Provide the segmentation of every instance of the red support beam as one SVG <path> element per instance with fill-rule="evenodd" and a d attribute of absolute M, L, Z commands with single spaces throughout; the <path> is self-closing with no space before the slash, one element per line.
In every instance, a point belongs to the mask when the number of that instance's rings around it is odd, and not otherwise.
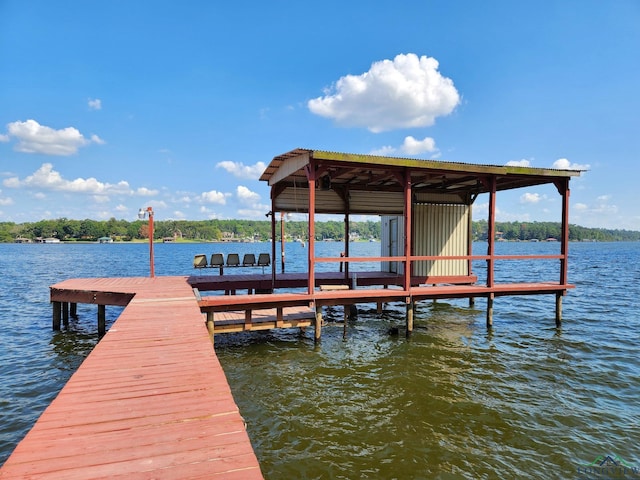
<path fill-rule="evenodd" d="M 310 158 L 309 163 L 305 169 L 307 174 L 309 194 L 308 217 L 308 294 L 313 295 L 315 288 L 315 193 L 316 181 L 315 162 L 313 158 Z"/>
<path fill-rule="evenodd" d="M 569 199 L 570 195 L 569 182 L 568 178 L 563 181 L 562 188 L 559 188 L 562 198 L 562 212 L 561 255 L 564 257 L 561 259 L 560 274 L 560 284 L 564 285 L 568 284 L 568 257 L 569 235 Z"/>
<path fill-rule="evenodd" d="M 272 241 L 271 250 L 271 254 L 272 262 L 271 260 L 272 280 L 272 291 L 274 287 L 276 279 L 276 224 L 275 198 L 276 198 L 275 189 L 272 188 L 272 199 L 271 213 L 271 235 Z"/>
<path fill-rule="evenodd" d="M 405 217 L 404 234 L 404 253 L 405 257 L 404 286 L 404 291 L 409 291 L 411 284 L 411 280 L 412 266 L 410 258 L 412 254 L 411 246 L 412 242 L 411 231 L 412 233 L 412 192 L 411 173 L 408 169 L 405 171 L 404 186 L 405 203 L 404 208 Z"/>
<path fill-rule="evenodd" d="M 495 245 L 495 240 L 496 230 L 495 226 L 496 204 L 496 192 L 497 184 L 496 179 L 493 175 L 489 180 L 490 196 L 489 200 L 488 225 L 487 239 L 488 245 L 488 249 L 487 254 L 489 258 L 487 262 L 487 286 L 491 288 L 494 284 Z"/>

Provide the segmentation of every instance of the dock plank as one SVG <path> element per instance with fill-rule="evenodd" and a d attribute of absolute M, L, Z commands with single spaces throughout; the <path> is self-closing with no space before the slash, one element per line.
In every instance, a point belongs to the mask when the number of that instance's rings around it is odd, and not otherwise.
<path fill-rule="evenodd" d="M 0 479 L 32 478 L 36 479 L 163 478 L 229 478 L 258 479 L 263 478 L 240 414 L 212 345 L 193 291 L 185 277 L 163 277 L 159 278 L 75 279 L 52 286 L 52 292 L 62 292 L 70 302 L 69 291 L 90 292 L 104 290 L 121 295 L 133 295 L 129 304 L 0 469 Z M 87 299 L 86 294 L 74 298 Z"/>

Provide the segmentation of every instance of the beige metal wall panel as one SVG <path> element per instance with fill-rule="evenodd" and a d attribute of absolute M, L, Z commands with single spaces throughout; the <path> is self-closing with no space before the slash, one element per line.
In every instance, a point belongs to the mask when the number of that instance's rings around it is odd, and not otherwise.
<path fill-rule="evenodd" d="M 470 207 L 465 205 L 446 205 L 418 204 L 414 206 L 413 221 L 414 255 L 432 255 L 451 256 L 468 254 L 468 221 L 470 213 Z M 468 262 L 464 260 L 437 260 L 435 261 L 420 261 L 414 262 L 414 274 L 435 276 L 444 275 L 468 275 Z"/>
<path fill-rule="evenodd" d="M 373 191 L 350 191 L 350 213 L 375 214 L 397 214 L 402 215 L 404 210 L 404 196 L 403 192 Z"/>
<path fill-rule="evenodd" d="M 385 192 L 355 191 L 350 193 L 350 214 L 379 214 L 392 213 L 403 214 L 404 198 L 402 192 Z M 275 207 L 277 211 L 308 212 L 308 188 L 302 188 L 288 187 L 276 197 Z M 342 199 L 334 190 L 324 190 L 316 189 L 316 211 L 320 213 L 343 213 L 346 209 Z"/>
<path fill-rule="evenodd" d="M 386 215 L 381 217 L 381 256 L 399 256 L 404 255 L 404 219 L 403 215 L 395 216 Z M 402 274 L 404 273 L 404 264 L 400 261 L 396 262 L 381 262 L 381 271 Z"/>
<path fill-rule="evenodd" d="M 458 194 L 446 193 L 423 193 L 418 192 L 414 196 L 416 203 L 443 204 L 464 204 L 463 198 Z"/>
<path fill-rule="evenodd" d="M 276 211 L 295 212 L 307 212 L 308 208 L 308 189 L 304 188 L 297 188 L 289 187 L 279 194 L 275 202 Z"/>

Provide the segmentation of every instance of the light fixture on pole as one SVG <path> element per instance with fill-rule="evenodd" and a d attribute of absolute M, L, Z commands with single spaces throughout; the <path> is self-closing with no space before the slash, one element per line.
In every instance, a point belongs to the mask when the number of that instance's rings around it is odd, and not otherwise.
<path fill-rule="evenodd" d="M 150 270 L 150 277 L 155 277 L 154 268 L 154 253 L 153 248 L 154 226 L 154 213 L 152 207 L 147 207 L 146 210 L 141 207 L 138 213 L 138 217 L 140 220 L 144 220 L 148 213 L 149 221 L 149 248 Z"/>

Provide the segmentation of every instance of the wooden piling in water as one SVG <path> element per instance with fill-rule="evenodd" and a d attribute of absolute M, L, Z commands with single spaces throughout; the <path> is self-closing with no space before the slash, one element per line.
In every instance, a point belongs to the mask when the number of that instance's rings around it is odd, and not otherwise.
<path fill-rule="evenodd" d="M 207 329 L 211 342 L 215 345 L 214 333 L 215 329 L 214 318 L 215 313 L 211 311 L 210 311 L 206 313 L 206 325 Z"/>
<path fill-rule="evenodd" d="M 406 335 L 408 338 L 411 334 L 413 330 L 413 322 L 414 318 L 415 302 L 411 301 L 407 303 L 406 308 Z"/>
<path fill-rule="evenodd" d="M 52 328 L 54 331 L 58 331 L 61 329 L 62 307 L 62 303 L 55 301 L 51 303 L 53 308 L 52 317 Z"/>
<path fill-rule="evenodd" d="M 492 328 L 493 322 L 493 308 L 494 296 L 495 295 L 491 294 L 487 297 L 487 305 L 486 320 L 486 324 L 488 329 Z"/>
<path fill-rule="evenodd" d="M 104 305 L 98 305 L 98 335 L 101 337 L 105 335 L 106 331 L 106 306 Z"/>
<path fill-rule="evenodd" d="M 557 292 L 559 293 L 556 293 L 556 312 L 555 317 L 556 327 L 560 327 L 562 322 L 562 299 L 563 295 L 561 292 Z"/>
<path fill-rule="evenodd" d="M 64 326 L 67 327 L 69 326 L 69 303 L 67 302 L 62 302 L 62 321 Z"/>
<path fill-rule="evenodd" d="M 314 328 L 314 342 L 318 343 L 319 342 L 321 337 L 322 323 L 322 306 L 317 304 L 316 305 L 316 310 Z"/>

